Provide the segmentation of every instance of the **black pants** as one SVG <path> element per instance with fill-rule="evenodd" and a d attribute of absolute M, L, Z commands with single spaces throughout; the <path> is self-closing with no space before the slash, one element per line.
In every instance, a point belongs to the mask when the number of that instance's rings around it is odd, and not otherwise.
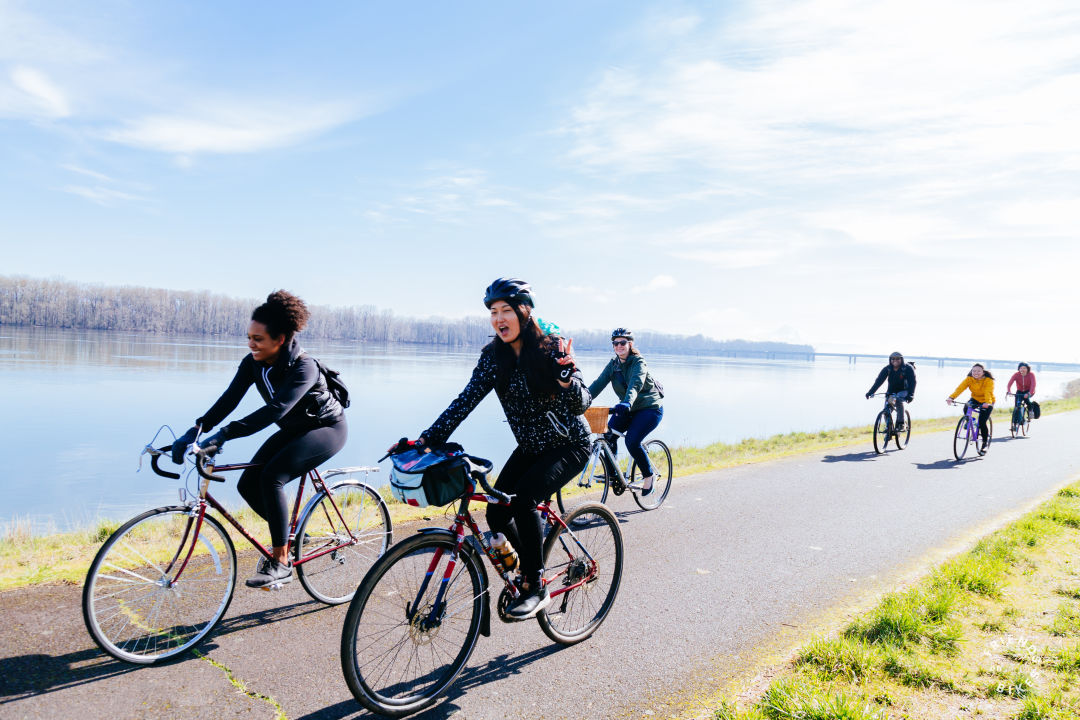
<path fill-rule="evenodd" d="M 289 530 L 289 500 L 283 488 L 286 484 L 318 466 L 336 454 L 345 444 L 347 437 L 347 423 L 342 415 L 338 421 L 330 425 L 302 431 L 292 430 L 280 430 L 268 438 L 250 461 L 262 467 L 245 469 L 238 482 L 238 489 L 241 495 L 258 515 L 268 522 L 273 547 L 281 547 L 287 543 Z"/>
<path fill-rule="evenodd" d="M 588 447 L 566 446 L 552 449 L 537 455 L 529 454 L 519 446 L 512 454 L 501 471 L 494 487 L 502 492 L 515 495 L 509 507 L 489 505 L 486 514 L 489 526 L 493 532 L 502 532 L 519 554 L 522 577 L 536 588 L 543 571 L 542 547 L 544 531 L 542 517 L 536 508 L 537 504 L 549 498 L 583 469 L 589 457 Z"/>

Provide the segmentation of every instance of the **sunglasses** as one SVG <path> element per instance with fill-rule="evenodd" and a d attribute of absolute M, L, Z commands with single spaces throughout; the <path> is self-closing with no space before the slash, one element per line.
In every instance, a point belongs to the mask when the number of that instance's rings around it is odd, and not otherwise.
<path fill-rule="evenodd" d="M 628 341 L 626 340 L 617 340 L 612 342 L 613 347 L 621 347 L 627 345 Z"/>

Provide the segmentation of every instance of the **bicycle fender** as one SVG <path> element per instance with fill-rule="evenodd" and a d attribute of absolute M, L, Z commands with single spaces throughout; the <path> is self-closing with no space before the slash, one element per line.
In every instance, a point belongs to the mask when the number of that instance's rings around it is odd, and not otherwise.
<path fill-rule="evenodd" d="M 483 604 L 480 622 L 480 634 L 486 637 L 490 637 L 490 619 L 491 615 L 490 606 L 491 593 L 489 580 L 484 556 L 477 547 L 475 538 L 469 536 L 463 544 L 464 551 L 470 554 L 480 570 L 482 583 L 485 590 L 485 600 Z M 418 532 L 422 534 L 433 534 L 444 535 L 456 541 L 456 535 L 446 528 L 422 528 Z"/>

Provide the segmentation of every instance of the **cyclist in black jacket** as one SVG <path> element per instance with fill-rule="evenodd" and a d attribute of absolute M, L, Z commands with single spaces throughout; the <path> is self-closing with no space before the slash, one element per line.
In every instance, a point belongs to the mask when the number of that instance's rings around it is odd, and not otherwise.
<path fill-rule="evenodd" d="M 896 394 L 896 428 L 897 432 L 903 431 L 905 416 L 903 406 L 905 402 L 909 403 L 913 402 L 916 383 L 916 378 L 913 364 L 906 363 L 901 353 L 893 352 L 889 358 L 889 363 L 880 372 L 871 388 L 866 395 L 867 399 L 871 398 L 880 386 L 887 380 L 887 394 Z"/>
<path fill-rule="evenodd" d="M 231 383 L 214 405 L 173 445 L 173 461 L 179 463 L 199 432 L 208 432 L 236 408 L 253 383 L 267 404 L 245 417 L 229 423 L 200 443 L 200 448 L 211 454 L 218 452 L 227 440 L 251 435 L 276 422 L 280 429 L 264 442 L 250 462 L 261 467 L 245 469 L 239 480 L 238 490 L 255 512 L 269 523 L 273 560 L 260 559 L 255 575 L 246 582 L 249 587 L 259 587 L 291 581 L 292 569 L 287 559 L 289 505 L 284 486 L 332 457 L 344 446 L 347 438 L 347 427 L 342 406 L 331 393 L 316 361 L 301 349 L 295 335 L 306 326 L 310 314 L 301 299 L 285 291 L 277 291 L 268 296 L 267 301 L 254 310 L 248 332 L 248 346 L 252 353 L 243 358 Z"/>
<path fill-rule="evenodd" d="M 520 555 L 523 594 L 506 612 L 519 620 L 533 617 L 551 601 L 541 584 L 542 564 L 543 521 L 536 507 L 583 470 L 588 458 L 589 430 L 581 416 L 591 403 L 591 397 L 569 353 L 569 344 L 556 334 L 545 334 L 532 312 L 534 305 L 529 284 L 517 279 L 499 278 L 488 287 L 484 298 L 496 336 L 483 350 L 466 388 L 420 437 L 419 443 L 442 444 L 489 392 L 495 390 L 518 444 L 499 474 L 494 488 L 514 496 L 509 508 L 490 504 L 486 514 L 491 531 L 503 533 Z"/>

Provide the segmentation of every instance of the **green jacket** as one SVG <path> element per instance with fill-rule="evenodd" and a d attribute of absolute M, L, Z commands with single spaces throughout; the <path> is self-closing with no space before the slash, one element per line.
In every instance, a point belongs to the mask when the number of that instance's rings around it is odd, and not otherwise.
<path fill-rule="evenodd" d="M 625 362 L 615 358 L 610 361 L 598 377 L 589 387 L 590 394 L 595 398 L 610 383 L 621 401 L 629 404 L 632 412 L 662 406 L 662 400 L 644 359 L 640 355 L 629 354 Z"/>

